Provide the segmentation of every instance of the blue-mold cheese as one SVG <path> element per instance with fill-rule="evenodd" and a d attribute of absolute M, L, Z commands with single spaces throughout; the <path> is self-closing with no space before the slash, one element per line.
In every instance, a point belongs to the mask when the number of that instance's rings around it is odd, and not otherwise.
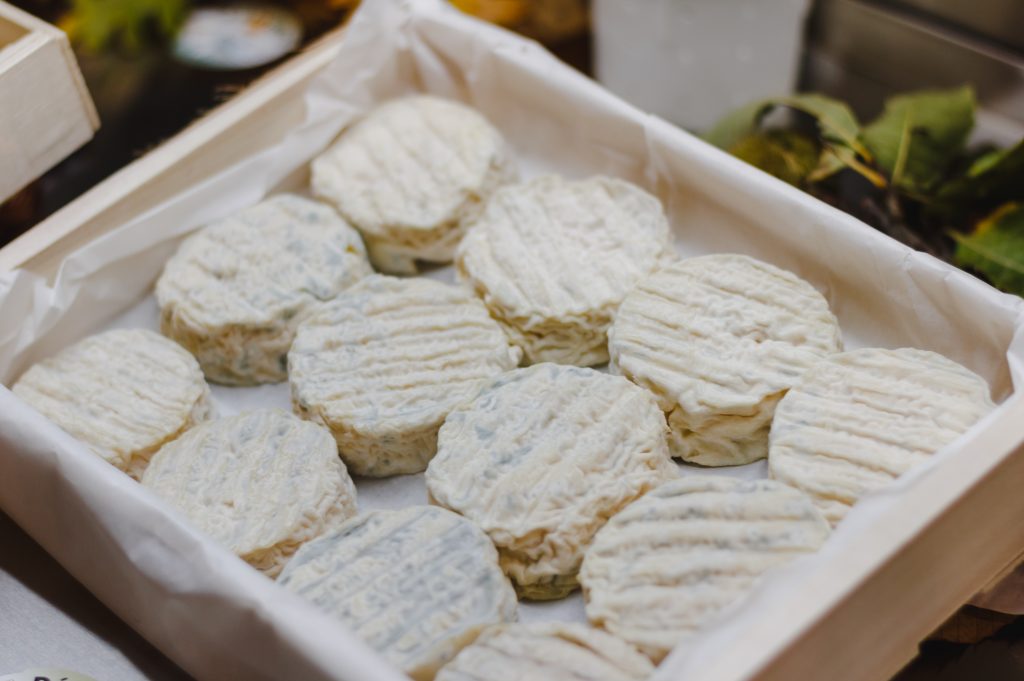
<path fill-rule="evenodd" d="M 433 502 L 466 516 L 488 533 L 500 552 L 502 566 L 523 598 L 538 599 L 561 598 L 577 587 L 576 574 L 584 552 L 594 534 L 610 516 L 652 488 L 678 474 L 667 450 L 665 420 L 652 395 L 622 378 L 583 368 L 545 363 L 507 373 L 487 387 L 476 400 L 452 412 L 439 432 L 438 452 L 426 471 L 427 490 Z"/>
<path fill-rule="evenodd" d="M 561 681 L 571 678 L 586 681 L 643 681 L 653 673 L 654 668 L 650 661 L 629 644 L 600 630 L 575 623 L 554 623 L 543 623 L 499 625 L 486 630 L 474 643 L 466 648 L 438 673 L 436 681 Z"/>
<path fill-rule="evenodd" d="M 176 343 L 156 333 L 141 329 L 117 329 L 93 335 L 34 365 L 22 375 L 12 389 L 14 393 L 108 462 L 138 480 L 157 450 L 195 425 L 212 417 L 214 411 L 208 387 L 196 359 Z"/>
<path fill-rule="evenodd" d="M 633 644 L 657 663 L 675 646 L 720 617 L 746 597 L 765 572 L 817 550 L 829 536 L 830 526 L 806 495 L 773 480 L 743 480 L 717 476 L 690 475 L 664 484 L 615 515 L 597 534 L 587 552 L 580 572 L 588 620 L 593 624 Z"/>
<path fill-rule="evenodd" d="M 515 620 L 517 606 L 514 591 L 498 566 L 496 550 L 484 533 L 466 519 L 438 507 L 415 506 L 397 510 L 381 510 L 363 514 L 299 550 L 278 579 L 282 586 L 339 618 L 354 632 L 406 674 L 419 681 L 427 681 L 486 627 Z"/>
<path fill-rule="evenodd" d="M 743 255 L 721 254 L 691 258 L 672 264 L 645 280 L 625 298 L 608 336 L 612 370 L 651 390 L 668 416 L 672 454 L 686 461 L 708 466 L 742 465 L 767 456 L 769 427 L 777 403 L 809 367 L 830 354 L 841 350 L 840 328 L 824 297 L 810 284 L 787 271 Z"/>
<path fill-rule="evenodd" d="M 587 367 L 608 362 L 607 331 L 616 310 L 629 290 L 660 266 L 674 258 L 667 218 L 658 199 L 635 185 L 601 175 L 577 182 L 550 175 L 498 190 L 457 250 L 456 263 L 458 276 L 472 286 L 516 344 L 523 349 L 528 363 L 553 362 Z"/>
<path fill-rule="evenodd" d="M 857 500 L 872 490 L 881 489 L 909 470 L 926 462 L 936 451 L 949 444 L 994 408 L 987 382 L 974 372 L 936 353 L 910 348 L 892 350 L 872 348 L 836 354 L 812 367 L 778 405 L 770 433 L 769 470 L 773 478 L 807 492 L 832 524 L 838 523 Z"/>
<path fill-rule="evenodd" d="M 301 420 L 283 410 L 261 409 L 205 423 L 163 447 L 153 458 L 140 482 L 184 514 L 196 527 L 269 576 L 274 577 L 302 544 L 334 529 L 356 514 L 356 489 L 337 453 L 331 434 L 319 426 Z"/>
<path fill-rule="evenodd" d="M 323 307 L 300 326 L 289 356 L 289 374 L 294 412 L 329 429 L 336 439 L 341 456 L 353 473 L 375 477 L 422 472 L 437 448 L 437 431 L 450 411 L 474 397 L 487 381 L 518 364 L 521 352 L 509 345 L 508 339 L 480 302 L 466 289 L 426 279 L 402 279 L 374 274 Z"/>
<path fill-rule="evenodd" d="M 516 173 L 508 147 L 499 132 L 478 112 L 457 102 L 432 96 L 411 96 L 390 101 L 373 110 L 347 130 L 311 165 L 313 192 L 336 206 L 363 234 L 376 269 L 393 274 L 415 274 L 417 260 L 439 263 L 450 262 L 455 248 L 482 205 L 499 186 L 515 178 Z"/>
<path fill-rule="evenodd" d="M 217 383 L 244 385 L 280 382 L 286 379 L 286 356 L 298 325 L 317 304 L 328 300 L 372 272 L 359 233 L 327 205 L 293 195 L 282 193 L 203 228 L 185 240 L 166 265 L 156 287 L 162 332 L 196 355 L 208 379 Z"/>

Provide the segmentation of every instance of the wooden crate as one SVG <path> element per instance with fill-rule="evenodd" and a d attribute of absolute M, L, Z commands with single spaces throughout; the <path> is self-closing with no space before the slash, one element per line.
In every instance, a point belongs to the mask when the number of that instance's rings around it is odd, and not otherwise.
<path fill-rule="evenodd" d="M 1024 400 L 1014 400 L 979 438 L 976 456 L 967 463 L 962 459 L 938 467 L 900 495 L 886 521 L 857 536 L 842 557 L 837 557 L 805 584 L 801 593 L 783 610 L 767 613 L 757 624 L 736 632 L 735 653 L 712 662 L 700 678 L 714 681 L 821 679 L 856 681 L 887 679 L 915 655 L 918 644 L 988 582 L 1019 561 L 1024 543 L 1024 496 L 1018 489 L 1024 477 L 1024 447 L 1017 436 L 1024 418 Z M 0 269 L 22 267 L 51 279 L 64 256 L 185 188 L 280 140 L 304 115 L 301 90 L 333 57 L 340 36 L 334 33 L 171 140 L 113 176 L 0 251 Z"/>
<path fill-rule="evenodd" d="M 91 138 L 99 125 L 98 117 L 65 34 L 54 27 L 0 0 L 0 169 L 0 201 L 4 200 L 43 173 Z"/>

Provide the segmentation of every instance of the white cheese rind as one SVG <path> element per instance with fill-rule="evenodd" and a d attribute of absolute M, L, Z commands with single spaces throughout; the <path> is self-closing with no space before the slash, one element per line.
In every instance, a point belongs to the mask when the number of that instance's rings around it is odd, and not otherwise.
<path fill-rule="evenodd" d="M 275 577 L 302 544 L 336 528 L 356 514 L 356 489 L 337 453 L 333 439 L 324 428 L 303 421 L 282 410 L 263 409 L 205 423 L 165 446 L 154 456 L 142 479 L 142 484 L 182 512 L 196 526 L 268 576 Z"/>
<path fill-rule="evenodd" d="M 564 681 L 569 678 L 584 681 L 644 681 L 655 670 L 650 661 L 629 644 L 602 631 L 574 623 L 535 623 L 502 625 L 491 627 L 439 672 L 435 681 Z"/>
<path fill-rule="evenodd" d="M 840 328 L 824 297 L 809 284 L 789 272 L 742 255 L 711 255 L 688 259 L 666 267 L 644 281 L 625 298 L 608 336 L 612 370 L 653 391 L 668 417 L 672 455 L 690 462 L 712 466 L 745 464 L 767 456 L 770 423 L 778 400 L 818 360 L 841 349 Z"/>
<path fill-rule="evenodd" d="M 241 385 L 284 381 L 286 377 L 286 355 L 299 323 L 317 303 L 334 298 L 339 292 L 372 272 L 359 234 L 329 206 L 296 196 L 280 194 L 206 227 L 186 239 L 166 265 L 155 289 L 161 310 L 161 332 L 180 343 L 197 357 L 208 379 L 219 383 Z"/>
<path fill-rule="evenodd" d="M 437 671 L 488 626 L 515 620 L 517 604 L 513 590 L 498 566 L 496 551 L 486 535 L 466 519 L 443 509 L 429 506 L 415 506 L 395 511 L 374 511 L 350 520 L 338 530 L 302 547 L 280 576 L 278 583 L 340 619 L 356 634 L 416 681 L 433 679 Z"/>
<path fill-rule="evenodd" d="M 96 334 L 31 367 L 12 388 L 14 393 L 104 459 L 138 480 L 154 453 L 163 445 L 213 414 L 210 392 L 196 359 L 176 343 L 153 332 L 141 329 L 119 329 Z"/>
<path fill-rule="evenodd" d="M 436 450 L 438 429 L 451 410 L 476 396 L 486 381 L 518 364 L 520 356 L 480 302 L 466 289 L 425 279 L 401 279 L 374 274 L 324 306 L 300 326 L 289 356 L 289 373 L 294 411 L 302 417 L 324 425 L 334 434 L 342 458 L 354 473 L 375 477 L 421 472 Z"/>
<path fill-rule="evenodd" d="M 503 188 L 496 193 L 457 250 L 456 264 L 459 277 L 471 285 L 516 344 L 523 348 L 528 363 L 552 362 L 588 366 L 607 362 L 607 331 L 613 316 L 629 289 L 673 257 L 668 221 L 658 199 L 628 182 L 601 176 L 574 182 L 550 176 Z"/>
<path fill-rule="evenodd" d="M 516 174 L 509 151 L 500 133 L 478 112 L 453 101 L 429 96 L 415 96 L 395 100 L 378 107 L 344 133 L 335 144 L 313 161 L 311 182 L 314 193 L 334 204 L 363 233 L 375 266 L 386 273 L 415 274 L 417 260 L 442 263 L 450 262 L 457 244 L 482 205 L 499 186 L 514 179 Z"/>
<path fill-rule="evenodd" d="M 807 492 L 832 524 L 837 524 L 862 495 L 887 485 L 908 470 L 927 461 L 931 455 L 958 437 L 994 407 L 986 381 L 966 368 L 938 354 L 916 349 L 860 349 L 832 356 L 814 366 L 780 402 L 771 428 L 769 466 L 772 477 Z"/>
<path fill-rule="evenodd" d="M 633 644 L 657 662 L 681 642 L 743 600 L 765 572 L 818 549 L 829 536 L 829 525 L 808 497 L 797 491 L 773 480 L 743 480 L 714 476 L 686 476 L 658 487 L 613 517 L 597 534 L 584 559 L 580 574 L 588 621 Z"/>
<path fill-rule="evenodd" d="M 656 485 L 678 474 L 669 456 L 665 436 L 665 419 L 651 395 L 624 379 L 587 369 L 547 363 L 507 373 L 488 386 L 475 401 L 451 413 L 438 435 L 438 453 L 427 468 L 426 483 L 432 501 L 467 517 L 487 532 L 499 550 L 502 566 L 523 598 L 558 599 L 577 587 L 576 575 L 585 548 L 608 517 Z"/>

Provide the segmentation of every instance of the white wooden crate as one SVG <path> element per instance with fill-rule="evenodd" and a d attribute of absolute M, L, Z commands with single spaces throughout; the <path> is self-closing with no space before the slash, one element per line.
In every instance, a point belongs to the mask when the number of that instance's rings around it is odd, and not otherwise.
<path fill-rule="evenodd" d="M 65 34 L 54 27 L 0 0 L 0 203 L 60 161 L 91 138 L 99 125 L 98 117 Z"/>
<path fill-rule="evenodd" d="M 811 679 L 862 680 L 887 678 L 914 654 L 917 644 L 982 586 L 1016 560 L 1024 543 L 1024 496 L 1017 490 L 1024 477 L 1024 395 L 1011 395 L 995 418 L 971 439 L 972 456 L 949 459 L 891 499 L 885 516 L 872 519 L 855 537 L 849 537 L 844 553 L 824 556 L 817 571 L 783 607 L 732 631 L 733 654 L 718 656 L 701 671 L 700 679 Z M 22 267 L 52 281 L 66 256 L 255 152 L 271 147 L 303 120 L 306 106 L 301 95 L 310 81 L 329 67 L 344 37 L 335 33 L 199 123 L 91 191 L 0 251 L 0 269 Z M 883 239 L 855 221 L 664 125 L 627 111 L 591 86 L 573 81 L 574 88 L 603 107 L 602 115 L 627 117 L 644 124 L 651 143 L 665 144 L 664 171 L 679 180 L 686 199 L 749 224 L 751 238 L 760 230 L 757 202 L 793 219 L 819 222 L 821 229 L 863 229 L 866 244 Z M 209 628 L 192 632 L 194 641 L 170 640 L 167 628 L 146 624 L 139 628 L 187 669 L 200 670 L 214 652 L 228 656 L 229 642 L 215 652 Z M 980 292 L 979 283 L 942 265 L 933 265 L 958 286 L 935 289 L 934 296 L 960 308 L 966 300 L 952 297 L 955 288 Z M 270 678 L 273 658 L 253 650 L 252 658 Z M 727 186 L 732 200 L 728 206 L 704 196 Z M 142 617 L 129 603 L 114 608 L 131 621 Z M 85 558 L 63 549 L 71 569 L 81 565 Z M 502 53 L 514 63 L 522 46 L 515 44 Z M 876 293 L 867 288 L 853 288 L 849 298 Z M 572 79 L 552 63 L 548 67 L 566 82 Z M 103 593 L 103 583 L 91 585 Z"/>

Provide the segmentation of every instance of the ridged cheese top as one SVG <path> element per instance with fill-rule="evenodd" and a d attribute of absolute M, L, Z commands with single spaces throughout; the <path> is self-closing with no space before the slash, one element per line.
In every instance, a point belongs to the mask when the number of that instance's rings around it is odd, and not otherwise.
<path fill-rule="evenodd" d="M 651 488 L 677 475 L 665 442 L 665 421 L 652 396 L 624 379 L 587 369 L 551 364 L 542 364 L 505 374 L 483 391 L 475 401 L 451 413 L 440 432 L 438 452 L 425 473 L 428 491 L 435 502 L 463 514 L 487 532 L 498 547 L 504 569 L 513 578 L 521 594 L 532 599 L 561 597 L 577 586 L 575 576 L 585 548 L 606 519 Z"/>
<path fill-rule="evenodd" d="M 366 475 L 384 475 L 422 471 L 436 448 L 436 432 L 451 409 L 475 397 L 487 380 L 517 365 L 520 356 L 480 302 L 467 289 L 426 279 L 400 279 L 376 275 L 369 277 L 328 304 L 301 325 L 289 355 L 289 370 L 293 400 L 297 413 L 330 427 L 338 440 L 341 453 L 354 471 Z"/>
<path fill-rule="evenodd" d="M 937 353 L 910 348 L 896 349 L 861 349 L 835 355 L 815 365 L 778 405 L 770 436 L 769 468 L 773 477 L 808 492 L 832 523 L 837 523 L 863 494 L 883 487 L 948 444 L 994 408 L 985 379 Z"/>
<path fill-rule="evenodd" d="M 357 232 L 327 205 L 297 196 L 284 194 L 275 196 L 202 229 L 184 241 L 178 251 L 167 263 L 155 290 L 161 307 L 174 306 L 176 313 L 189 323 L 207 329 L 236 325 L 258 326 L 282 323 L 317 302 L 331 299 L 341 290 L 371 272 L 360 237 Z"/>
<path fill-rule="evenodd" d="M 117 329 L 94 335 L 33 366 L 23 374 L 13 388 L 14 393 L 110 463 L 138 478 L 156 450 L 198 422 L 212 416 L 209 390 L 196 359 L 177 344 L 151 331 L 140 329 Z"/>
<path fill-rule="evenodd" d="M 615 363 L 623 373 L 651 386 L 667 405 L 678 406 L 689 412 L 705 411 L 742 413 L 770 395 L 791 387 L 807 368 L 840 347 L 839 327 L 824 298 L 809 284 L 786 271 L 743 255 L 709 255 L 676 262 L 641 283 L 624 301 L 610 335 L 610 347 Z"/>
<path fill-rule="evenodd" d="M 385 243 L 407 255 L 433 261 L 449 261 L 468 220 L 495 188 L 514 175 L 506 145 L 500 133 L 477 111 L 453 101 L 431 96 L 415 96 L 392 100 L 375 109 L 342 134 L 336 143 L 312 162 L 312 183 L 314 192 L 335 204 L 341 212 L 368 236 L 372 250 L 375 242 Z M 374 260 L 388 271 L 395 271 L 385 261 Z"/>
<path fill-rule="evenodd" d="M 498 320 L 517 332 L 530 362 L 599 363 L 606 360 L 605 335 L 613 313 L 629 290 L 672 256 L 669 225 L 658 199 L 626 181 L 600 176 L 577 182 L 548 175 L 523 184 L 504 187 L 496 193 L 457 250 L 456 262 L 459 275 L 472 285 Z M 545 345 L 540 335 L 565 334 L 559 345 Z M 599 352 L 592 346 L 597 335 Z"/>
<path fill-rule="evenodd" d="M 744 598 L 764 572 L 818 549 L 829 536 L 829 526 L 810 500 L 800 492 L 772 480 L 745 481 L 719 476 L 686 476 L 660 486 L 616 515 L 598 533 L 586 554 L 580 573 L 589 621 L 631 643 L 659 662 L 676 644 L 717 618 Z"/>
<path fill-rule="evenodd" d="M 767 455 L 767 427 L 775 403 L 813 363 L 841 348 L 839 326 L 824 297 L 806 282 L 787 271 L 746 256 L 725 254 L 691 258 L 669 265 L 644 281 L 625 298 L 609 334 L 609 350 L 614 369 L 653 392 L 669 416 L 674 430 L 695 432 L 698 441 L 692 444 L 681 438 L 672 444 L 675 454 L 705 465 L 745 463 Z M 757 445 L 730 451 L 729 437 L 759 439 Z M 728 418 L 756 420 L 747 433 L 742 425 L 729 432 Z M 721 439 L 720 454 L 711 446 Z"/>
<path fill-rule="evenodd" d="M 285 193 L 273 197 L 208 226 L 186 239 L 166 265 L 155 289 L 160 308 L 162 331 L 196 354 L 211 379 L 228 383 L 246 383 L 285 380 L 285 356 L 298 323 L 315 304 L 334 298 L 339 292 L 372 272 L 359 233 L 327 205 Z"/>
<path fill-rule="evenodd" d="M 356 513 L 356 489 L 337 453 L 335 442 L 324 428 L 301 420 L 281 410 L 262 409 L 208 422 L 163 447 L 153 458 L 142 479 L 142 484 L 185 514 L 192 523 L 251 564 L 274 577 L 300 545 L 336 527 Z"/>
<path fill-rule="evenodd" d="M 599 630 L 575 623 L 503 624 L 489 629 L 440 671 L 436 681 L 565 681 L 569 679 L 583 681 L 644 681 L 654 670 L 653 664 L 633 647 L 617 638 Z"/>
<path fill-rule="evenodd" d="M 433 679 L 436 671 L 488 626 L 516 619 L 516 600 L 513 590 L 499 568 L 495 549 L 485 534 L 467 520 L 444 509 L 428 506 L 414 506 L 395 511 L 374 511 L 359 516 L 332 533 L 302 547 L 278 579 L 281 585 L 340 618 L 350 629 L 399 668 L 419 681 Z"/>

